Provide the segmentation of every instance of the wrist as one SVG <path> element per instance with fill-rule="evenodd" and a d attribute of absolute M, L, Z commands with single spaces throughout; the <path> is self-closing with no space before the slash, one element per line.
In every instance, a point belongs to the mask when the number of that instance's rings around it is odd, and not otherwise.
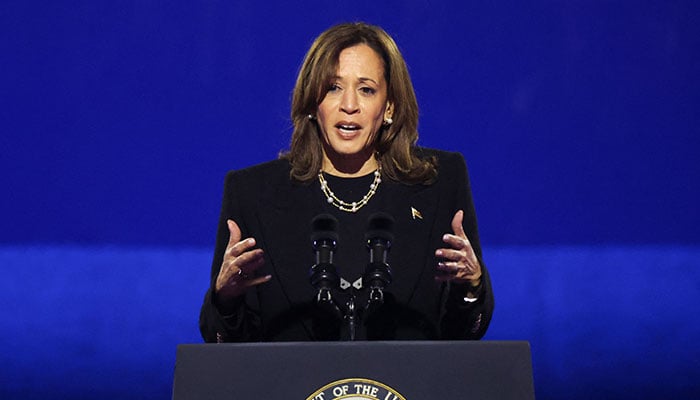
<path fill-rule="evenodd" d="M 243 296 L 222 296 L 220 292 L 216 292 L 213 297 L 214 297 L 213 301 L 214 305 L 221 315 L 225 315 L 223 316 L 234 314 L 240 305 L 242 301 Z"/>
<path fill-rule="evenodd" d="M 472 303 L 477 301 L 482 295 L 483 289 L 483 285 L 481 279 L 477 277 L 477 279 L 469 281 L 464 287 L 460 288 L 460 297 L 464 302 L 468 303 Z"/>

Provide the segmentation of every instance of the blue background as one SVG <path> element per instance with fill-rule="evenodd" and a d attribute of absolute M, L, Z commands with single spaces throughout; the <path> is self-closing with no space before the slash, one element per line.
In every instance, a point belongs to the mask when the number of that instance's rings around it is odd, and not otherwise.
<path fill-rule="evenodd" d="M 421 108 L 420 145 L 463 152 L 469 164 L 486 261 L 493 277 L 498 306 L 486 340 L 530 340 L 538 398 L 697 398 L 700 394 L 700 306 L 700 213 L 696 212 L 699 197 L 700 6 L 694 1 L 536 1 L 513 4 L 486 2 L 337 2 L 120 1 L 46 2 L 9 0 L 0 5 L 0 209 L 3 213 L 0 234 L 0 344 L 0 398 L 169 398 L 176 343 L 201 342 L 197 328 L 198 309 L 206 286 L 225 171 L 272 159 L 290 142 L 289 99 L 298 68 L 314 37 L 333 23 L 362 20 L 383 26 L 396 39 L 409 65 Z"/>

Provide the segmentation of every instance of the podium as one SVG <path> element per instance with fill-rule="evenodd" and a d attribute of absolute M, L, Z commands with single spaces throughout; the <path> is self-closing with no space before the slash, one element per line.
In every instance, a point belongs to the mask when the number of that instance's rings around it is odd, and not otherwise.
<path fill-rule="evenodd" d="M 530 345 L 523 341 L 412 341 L 364 342 L 298 342 L 222 344 L 182 344 L 178 346 L 173 389 L 173 400 L 203 399 L 264 400 L 301 400 L 362 399 L 395 400 L 477 399 L 520 400 L 534 399 Z"/>

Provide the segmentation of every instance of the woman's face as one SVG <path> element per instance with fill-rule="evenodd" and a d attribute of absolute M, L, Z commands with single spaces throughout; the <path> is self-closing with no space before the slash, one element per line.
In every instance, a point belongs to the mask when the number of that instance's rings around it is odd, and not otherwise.
<path fill-rule="evenodd" d="M 392 107 L 387 101 L 387 83 L 384 77 L 384 67 L 381 57 L 365 43 L 344 49 L 340 54 L 336 76 L 329 83 L 329 88 L 317 111 L 317 118 L 324 144 L 324 164 L 332 162 L 336 168 L 343 167 L 344 163 L 355 166 L 373 163 L 374 144 L 377 133 L 381 127 L 385 117 L 391 118 Z"/>

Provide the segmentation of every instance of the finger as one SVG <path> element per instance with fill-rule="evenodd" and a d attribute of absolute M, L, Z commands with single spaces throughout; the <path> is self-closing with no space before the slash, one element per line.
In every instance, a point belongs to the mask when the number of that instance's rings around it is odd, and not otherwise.
<path fill-rule="evenodd" d="M 245 282 L 248 287 L 259 285 L 267 282 L 271 280 L 272 276 L 270 275 L 266 275 L 266 276 L 254 278 L 255 279 L 250 279 Z"/>
<path fill-rule="evenodd" d="M 231 256 L 235 258 L 239 257 L 247 252 L 252 251 L 256 243 L 255 238 L 247 238 L 234 244 L 227 249 L 227 253 Z"/>
<path fill-rule="evenodd" d="M 251 273 L 255 271 L 264 265 L 264 252 L 260 249 L 256 249 L 244 253 L 237 257 L 234 264 L 238 269 L 242 271 L 241 273 L 247 274 Z"/>
<path fill-rule="evenodd" d="M 435 281 L 440 282 L 445 282 L 452 281 L 456 282 L 461 283 L 461 279 L 457 278 L 454 274 L 443 273 L 439 273 L 434 276 Z"/>
<path fill-rule="evenodd" d="M 435 276 L 434 279 L 439 282 L 446 282 L 448 281 L 463 284 L 471 281 L 472 277 L 463 277 L 452 274 L 440 273 Z"/>
<path fill-rule="evenodd" d="M 271 275 L 265 275 L 267 276 L 252 278 L 244 279 L 240 279 L 229 281 L 227 284 L 217 288 L 217 293 L 230 298 L 242 295 L 251 287 L 270 281 L 272 277 Z"/>
<path fill-rule="evenodd" d="M 227 220 L 227 225 L 229 230 L 230 236 L 229 240 L 228 245 L 227 247 L 231 247 L 235 244 L 241 241 L 241 233 L 240 229 L 236 223 L 236 222 L 230 219 Z"/>
<path fill-rule="evenodd" d="M 236 257 L 238 256 L 255 245 L 255 241 L 252 237 L 245 240 L 241 241 L 242 234 L 240 229 L 234 220 L 228 219 L 227 222 L 227 227 L 228 225 L 230 235 L 226 250 L 226 255 Z"/>
<path fill-rule="evenodd" d="M 456 274 L 460 277 L 471 276 L 479 273 L 480 269 L 478 265 L 474 265 L 470 263 L 461 261 L 442 261 L 437 264 L 437 269 L 442 272 L 448 272 L 454 274 Z"/>
<path fill-rule="evenodd" d="M 443 261 L 438 263 L 436 268 L 440 271 L 443 272 L 454 274 L 458 272 L 459 272 L 460 268 L 461 268 L 458 262 L 452 261 Z"/>
<path fill-rule="evenodd" d="M 443 242 L 447 244 L 453 249 L 461 250 L 466 248 L 470 244 L 465 238 L 451 234 L 443 234 Z"/>
<path fill-rule="evenodd" d="M 435 252 L 436 257 L 442 258 L 447 261 L 466 261 L 466 255 L 463 250 L 459 250 L 447 248 L 439 249 Z"/>
<path fill-rule="evenodd" d="M 232 286 L 244 290 L 251 287 L 270 281 L 272 277 L 271 275 L 268 275 L 260 277 L 251 277 L 245 276 L 241 278 L 233 280 L 231 283 Z"/>
<path fill-rule="evenodd" d="M 458 210 L 454 216 L 451 224 L 453 233 L 457 236 L 466 239 L 467 237 L 465 232 L 463 228 L 463 216 L 464 212 L 462 210 Z"/>
<path fill-rule="evenodd" d="M 256 249 L 238 254 L 237 247 L 243 245 L 246 241 L 238 243 L 228 250 L 228 253 L 223 262 L 217 281 L 217 288 L 227 282 L 233 282 L 241 280 L 241 276 L 252 272 L 264 265 L 264 252 L 260 249 Z"/>
<path fill-rule="evenodd" d="M 436 274 L 435 279 L 442 282 L 447 281 L 464 282 L 473 279 L 474 275 L 467 270 L 463 268 L 453 265 L 441 265 L 443 266 L 438 265 Z"/>
<path fill-rule="evenodd" d="M 475 253 L 471 244 L 468 238 L 464 237 L 464 238 L 449 234 L 445 234 L 442 241 L 451 246 L 452 249 L 458 250 L 462 251 L 467 257 L 475 258 Z"/>
<path fill-rule="evenodd" d="M 460 279 L 465 279 L 470 280 L 475 279 L 480 277 L 481 275 L 479 268 L 467 264 L 467 265 L 455 262 L 440 262 L 437 266 L 438 274 L 443 275 L 450 275 L 455 278 Z"/>

